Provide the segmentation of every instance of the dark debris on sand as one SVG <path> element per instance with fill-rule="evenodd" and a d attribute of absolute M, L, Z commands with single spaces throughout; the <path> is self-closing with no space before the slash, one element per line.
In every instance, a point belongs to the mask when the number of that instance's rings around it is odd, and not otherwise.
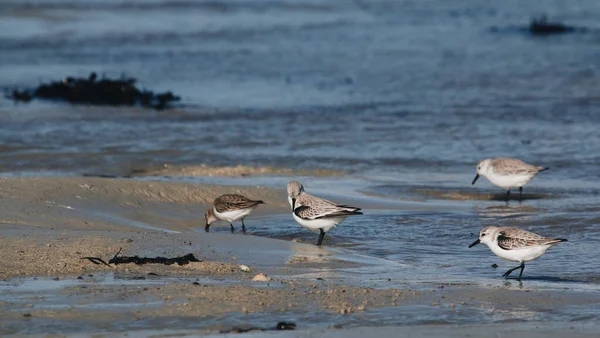
<path fill-rule="evenodd" d="M 140 90 L 135 85 L 136 79 L 123 76 L 117 79 L 111 79 L 103 77 L 98 79 L 96 73 L 93 72 L 86 78 L 67 77 L 59 81 L 55 81 L 41 84 L 36 88 L 32 90 L 28 89 L 21 90 L 15 89 L 6 93 L 7 97 L 17 102 L 28 102 L 35 98 L 51 100 L 60 100 L 75 104 L 101 105 L 118 106 L 139 106 L 161 110 L 169 107 L 172 103 L 180 100 L 180 97 L 176 96 L 171 92 L 157 93 L 144 89 Z"/>
<path fill-rule="evenodd" d="M 296 324 L 292 322 L 278 322 L 275 327 L 271 327 L 267 328 L 251 326 L 249 327 L 235 327 L 229 330 L 222 330 L 218 333 L 244 333 L 260 331 L 269 331 L 292 330 L 296 330 Z"/>
<path fill-rule="evenodd" d="M 186 255 L 173 258 L 158 257 L 148 258 L 150 257 L 129 256 L 119 256 L 121 248 L 107 264 L 103 259 L 96 257 L 84 257 L 81 259 L 86 259 L 95 264 L 103 264 L 109 266 L 112 264 L 116 265 L 134 263 L 139 265 L 148 264 L 161 264 L 170 265 L 174 264 L 183 265 L 189 264 L 191 262 L 202 262 L 198 259 L 191 253 Z"/>

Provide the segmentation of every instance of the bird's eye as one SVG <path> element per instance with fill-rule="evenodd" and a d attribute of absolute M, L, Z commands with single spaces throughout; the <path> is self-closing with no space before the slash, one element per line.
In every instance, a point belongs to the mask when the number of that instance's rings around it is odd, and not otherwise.
<path fill-rule="evenodd" d="M 482 237 L 486 235 L 485 233 L 482 233 L 481 236 Z"/>

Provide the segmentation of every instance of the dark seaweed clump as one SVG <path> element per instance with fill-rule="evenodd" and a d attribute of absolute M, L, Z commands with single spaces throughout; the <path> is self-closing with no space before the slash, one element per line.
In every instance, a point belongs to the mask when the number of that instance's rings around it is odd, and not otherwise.
<path fill-rule="evenodd" d="M 296 330 L 296 324 L 292 322 L 279 322 L 273 327 L 258 327 L 254 326 L 244 327 L 235 327 L 231 329 L 227 330 L 222 330 L 218 333 L 224 334 L 233 333 L 244 333 L 260 331 L 273 331 L 292 330 Z"/>
<path fill-rule="evenodd" d="M 158 257 L 151 257 L 153 258 L 134 256 L 119 256 L 123 248 L 120 248 L 119 250 L 109 262 L 107 263 L 102 259 L 98 257 L 83 257 L 80 259 L 86 259 L 93 263 L 98 265 L 102 264 L 111 267 L 110 263 L 116 265 L 133 263 L 138 265 L 151 264 L 156 264 L 173 265 L 171 264 L 186 265 L 192 262 L 202 262 L 202 260 L 197 259 L 192 253 L 182 256 L 172 258 Z"/>
<path fill-rule="evenodd" d="M 571 27 L 561 23 L 557 22 L 549 22 L 546 16 L 542 16 L 539 18 L 533 18 L 530 23 L 529 28 L 530 33 L 537 35 L 541 35 L 560 34 L 572 32 L 575 30 L 575 27 Z"/>
<path fill-rule="evenodd" d="M 157 109 L 162 109 L 169 108 L 172 103 L 180 100 L 180 97 L 176 96 L 171 92 L 157 93 L 147 90 L 140 90 L 135 85 L 136 79 L 123 76 L 117 79 L 112 79 L 103 77 L 98 80 L 96 72 L 92 72 L 87 78 L 66 77 L 63 80 L 40 84 L 36 89 L 13 90 L 6 95 L 15 101 L 24 102 L 28 102 L 35 98 L 65 101 L 74 104 L 103 105 L 116 106 L 139 106 Z"/>

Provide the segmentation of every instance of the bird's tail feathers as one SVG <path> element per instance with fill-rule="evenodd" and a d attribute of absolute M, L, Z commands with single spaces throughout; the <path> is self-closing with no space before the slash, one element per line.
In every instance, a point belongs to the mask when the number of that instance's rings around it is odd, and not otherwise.
<path fill-rule="evenodd" d="M 556 239 L 547 239 L 541 241 L 543 242 L 539 244 L 543 245 L 553 245 L 561 242 L 565 242 L 569 240 L 566 239 L 558 238 Z"/>
<path fill-rule="evenodd" d="M 352 211 L 359 211 L 362 209 L 360 208 L 359 208 L 347 205 L 335 205 L 340 208 L 344 208 Z"/>
<path fill-rule="evenodd" d="M 364 214 L 362 212 L 349 210 L 342 210 L 322 216 L 316 218 L 329 218 L 343 216 L 360 215 Z"/>

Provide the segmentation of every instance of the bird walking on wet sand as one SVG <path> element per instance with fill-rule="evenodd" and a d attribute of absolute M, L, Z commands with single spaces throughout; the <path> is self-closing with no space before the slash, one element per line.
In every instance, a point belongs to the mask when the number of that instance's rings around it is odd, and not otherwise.
<path fill-rule="evenodd" d="M 226 194 L 216 198 L 213 203 L 213 207 L 209 209 L 205 212 L 205 218 L 206 222 L 205 231 L 209 233 L 210 225 L 219 220 L 229 222 L 232 234 L 234 231 L 234 227 L 232 223 L 233 221 L 242 220 L 242 231 L 246 234 L 246 228 L 244 222 L 244 218 L 250 214 L 259 205 L 265 203 L 261 200 L 251 200 L 241 195 L 233 194 Z"/>
<path fill-rule="evenodd" d="M 509 199 L 511 188 L 519 188 L 519 200 L 522 200 L 523 186 L 527 184 L 531 179 L 541 172 L 550 169 L 545 167 L 531 165 L 516 158 L 497 158 L 495 159 L 484 159 L 477 164 L 477 173 L 471 184 L 474 184 L 480 176 L 486 177 L 493 185 L 507 189 L 506 199 Z"/>
<path fill-rule="evenodd" d="M 547 238 L 528 231 L 513 227 L 503 227 L 489 226 L 482 229 L 478 239 L 469 246 L 470 248 L 480 243 L 486 244 L 494 254 L 504 259 L 521 263 L 519 266 L 511 269 L 506 272 L 502 277 L 507 277 L 516 269 L 521 269 L 518 280 L 521 279 L 526 262 L 532 261 L 540 257 L 545 253 L 547 249 L 558 243 L 567 241 L 567 239 L 555 238 Z"/>
<path fill-rule="evenodd" d="M 297 181 L 292 181 L 287 185 L 288 198 L 292 211 L 293 218 L 302 226 L 311 231 L 320 233 L 317 246 L 321 246 L 326 232 L 335 227 L 349 216 L 354 215 L 361 215 L 360 208 L 353 207 L 346 205 L 341 205 L 306 193 L 302 184 Z"/>

